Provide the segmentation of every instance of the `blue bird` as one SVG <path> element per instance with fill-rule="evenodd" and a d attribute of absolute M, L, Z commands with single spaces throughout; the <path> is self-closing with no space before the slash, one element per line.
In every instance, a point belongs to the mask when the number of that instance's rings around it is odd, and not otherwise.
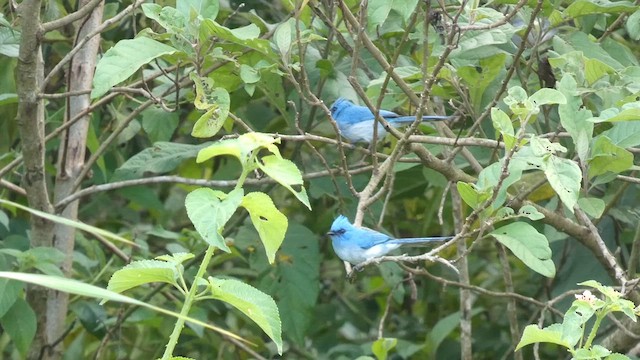
<path fill-rule="evenodd" d="M 411 244 L 416 245 L 439 241 L 445 241 L 454 238 L 450 236 L 440 237 L 406 238 L 398 239 L 393 238 L 385 234 L 363 227 L 357 227 L 351 224 L 347 217 L 339 215 L 334 221 L 329 232 L 327 234 L 331 239 L 334 250 L 339 258 L 352 264 L 356 265 L 370 259 L 383 256 L 403 245 Z"/>
<path fill-rule="evenodd" d="M 373 141 L 374 126 L 375 118 L 373 114 L 368 107 L 356 105 L 344 98 L 338 98 L 330 108 L 331 114 L 337 123 L 341 135 L 353 143 L 362 142 L 369 144 Z M 401 116 L 393 112 L 385 110 L 380 110 L 379 113 L 391 126 L 396 127 L 415 121 L 416 116 Z M 423 121 L 431 121 L 446 120 L 452 118 L 448 116 L 429 115 L 421 117 Z M 377 125 L 378 130 L 377 135 L 380 140 L 388 133 L 379 121 Z"/>

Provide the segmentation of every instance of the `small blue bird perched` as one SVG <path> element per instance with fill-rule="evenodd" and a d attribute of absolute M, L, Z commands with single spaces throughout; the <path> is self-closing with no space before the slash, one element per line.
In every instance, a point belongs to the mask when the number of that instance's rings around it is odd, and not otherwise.
<path fill-rule="evenodd" d="M 363 227 L 357 227 L 351 224 L 347 217 L 340 215 L 334 221 L 329 232 L 326 234 L 331 238 L 333 248 L 339 258 L 352 264 L 356 265 L 370 259 L 383 256 L 403 245 L 411 244 L 416 245 L 439 241 L 445 241 L 454 238 L 450 236 L 440 237 L 406 238 L 396 239 L 382 233 Z"/>
<path fill-rule="evenodd" d="M 338 98 L 330 108 L 331 114 L 337 123 L 341 135 L 353 143 L 364 142 L 368 144 L 373 141 L 374 125 L 375 119 L 374 115 L 367 107 L 356 105 L 344 98 Z M 416 120 L 416 116 L 401 116 L 393 112 L 385 110 L 380 110 L 379 113 L 391 126 L 396 127 L 412 122 Z M 452 118 L 448 116 L 429 115 L 421 117 L 423 121 L 433 121 L 446 120 Z M 378 130 L 377 135 L 379 139 L 383 138 L 387 133 L 384 127 L 378 121 L 377 126 Z"/>

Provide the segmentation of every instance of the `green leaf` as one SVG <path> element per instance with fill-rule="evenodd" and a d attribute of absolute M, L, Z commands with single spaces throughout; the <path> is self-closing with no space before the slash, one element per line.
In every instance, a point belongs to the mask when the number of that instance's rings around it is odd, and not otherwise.
<path fill-rule="evenodd" d="M 512 37 L 516 30 L 511 24 L 505 24 L 499 28 L 485 29 L 481 31 L 468 31 L 463 34 L 456 48 L 451 53 L 451 58 L 463 60 L 471 60 L 489 58 L 505 52 L 500 48 L 510 42 Z M 490 18 L 483 21 L 477 22 L 477 24 L 491 22 Z M 504 16 L 498 12 L 495 12 L 502 17 Z M 436 53 L 435 55 L 440 55 Z"/>
<path fill-rule="evenodd" d="M 511 250 L 511 252 L 530 268 L 544 276 L 549 277 L 555 276 L 555 267 L 551 257 L 552 253 L 547 238 L 541 234 L 532 226 L 524 222 L 516 222 L 503 226 L 489 233 L 501 243 Z"/>
<path fill-rule="evenodd" d="M 597 198 L 581 198 L 578 200 L 578 204 L 581 209 L 590 216 L 595 219 L 597 219 L 601 217 L 603 213 L 605 208 L 605 203 L 603 199 Z"/>
<path fill-rule="evenodd" d="M 18 298 L 21 293 L 23 289 L 23 283 L 6 279 L 0 279 L 0 318 L 2 318 L 6 312 L 10 309 Z"/>
<path fill-rule="evenodd" d="M 260 30 L 254 23 L 240 28 L 230 29 L 223 26 L 211 19 L 205 19 L 202 23 L 200 37 L 202 39 L 207 39 L 214 37 L 236 44 L 248 47 L 272 58 L 273 58 L 273 53 L 271 50 L 269 41 L 264 39 L 260 39 Z"/>
<path fill-rule="evenodd" d="M 260 80 L 261 76 L 259 71 L 254 68 L 250 66 L 245 64 L 241 64 L 240 67 L 240 76 L 244 83 L 251 84 L 257 83 Z"/>
<path fill-rule="evenodd" d="M 18 257 L 22 269 L 29 269 L 34 268 L 40 270 L 43 274 L 62 276 L 64 275 L 59 268 L 66 256 L 62 251 L 52 247 L 35 247 L 24 252 Z"/>
<path fill-rule="evenodd" d="M 485 201 L 490 198 L 492 192 L 488 191 L 482 191 L 477 190 L 474 184 L 459 181 L 457 184 L 457 189 L 465 203 L 471 207 L 471 208 L 475 209 L 481 204 Z"/>
<path fill-rule="evenodd" d="M 617 108 L 613 108 L 607 109 L 602 111 L 599 117 L 594 117 L 589 119 L 589 120 L 597 123 L 604 122 L 634 121 L 640 120 L 640 101 L 635 103 L 631 103 L 625 104 L 622 110 Z"/>
<path fill-rule="evenodd" d="M 181 36 L 185 36 L 185 29 L 186 25 L 189 21 L 189 15 L 181 13 L 177 9 L 167 6 L 162 8 L 160 5 L 151 3 L 146 3 L 141 6 L 145 16 L 155 21 L 169 33 L 176 34 L 180 34 Z"/>
<path fill-rule="evenodd" d="M 223 329 L 202 321 L 154 306 L 146 302 L 141 301 L 92 285 L 75 280 L 64 278 L 44 275 L 12 272 L 0 272 L 0 278 L 10 279 L 25 282 L 60 291 L 72 294 L 100 299 L 106 301 L 112 301 L 130 304 L 143 307 L 163 314 L 172 316 L 215 331 L 246 343 L 247 341 L 235 334 Z"/>
<path fill-rule="evenodd" d="M 118 181 L 146 177 L 144 176 L 166 173 L 176 169 L 184 160 L 196 157 L 199 151 L 205 147 L 210 145 L 210 143 L 196 145 L 175 143 L 171 142 L 156 142 L 153 146 L 142 151 L 132 157 L 116 170 L 112 181 Z"/>
<path fill-rule="evenodd" d="M 562 339 L 562 333 L 557 330 L 552 330 L 548 328 L 541 329 L 536 325 L 529 325 L 524 328 L 523 334 L 520 341 L 517 345 L 515 351 L 517 351 L 523 347 L 530 344 L 543 342 L 544 343 L 552 343 L 563 346 L 571 350 L 571 346 L 569 343 Z"/>
<path fill-rule="evenodd" d="M 480 173 L 476 184 L 476 188 L 484 190 L 481 192 L 489 198 L 494 191 L 502 175 L 503 159 L 498 162 L 496 162 L 484 168 Z M 506 200 L 508 188 L 521 179 L 525 164 L 519 161 L 510 161 L 508 168 L 508 173 L 507 177 L 503 179 L 501 186 L 495 199 L 491 206 L 496 209 L 503 205 Z"/>
<path fill-rule="evenodd" d="M 594 14 L 615 14 L 634 11 L 638 8 L 633 3 L 626 1 L 619 1 L 611 2 L 607 0 L 578 0 L 573 2 L 564 10 L 563 15 L 574 18 Z"/>
<path fill-rule="evenodd" d="M 172 285 L 178 287 L 177 281 L 179 273 L 175 265 L 164 261 L 154 260 L 141 260 L 130 263 L 123 268 L 115 272 L 110 279 L 106 290 L 108 290 L 120 293 L 132 288 L 145 284 L 155 282 L 167 283 Z"/>
<path fill-rule="evenodd" d="M 176 9 L 183 14 L 184 14 L 187 19 L 192 19 L 196 17 L 215 19 L 218 13 L 219 9 L 219 0 L 177 0 L 176 3 Z"/>
<path fill-rule="evenodd" d="M 546 88 L 542 88 L 529 97 L 529 100 L 533 102 L 535 105 L 540 106 L 548 104 L 566 104 L 566 99 L 563 94 L 559 91 L 554 89 Z"/>
<path fill-rule="evenodd" d="M 436 359 L 437 351 L 439 346 L 455 331 L 459 328 L 460 322 L 460 313 L 459 311 L 440 318 L 427 335 L 424 347 L 428 355 L 424 359 Z M 471 316 L 473 317 L 485 311 L 483 308 L 474 307 L 471 311 Z"/>
<path fill-rule="evenodd" d="M 257 149 L 264 148 L 275 154 L 279 155 L 279 149 L 273 144 L 280 143 L 280 138 L 275 138 L 269 135 L 260 133 L 250 132 L 241 135 L 237 138 L 218 141 L 201 150 L 197 156 L 196 161 L 200 163 L 216 156 L 225 155 L 232 155 L 239 159 L 244 168 L 253 165 L 249 163 L 251 153 Z"/>
<path fill-rule="evenodd" d="M 231 252 L 221 235 L 227 222 L 241 204 L 244 193 L 242 188 L 236 189 L 227 194 L 207 188 L 201 188 L 195 190 L 188 194 L 185 200 L 185 205 L 187 210 L 187 214 L 197 231 L 208 244 L 216 247 L 226 252 Z"/>
<path fill-rule="evenodd" d="M 520 210 L 519 208 L 518 215 L 526 217 L 534 221 L 540 220 L 544 218 L 544 215 L 537 210 L 533 205 L 525 205 L 520 208 Z"/>
<path fill-rule="evenodd" d="M 299 345 L 303 345 L 308 331 L 316 317 L 317 311 L 317 302 L 320 290 L 320 274 L 321 254 L 319 250 L 319 236 L 298 223 L 290 223 L 284 241 L 276 259 L 274 272 L 266 272 L 260 283 L 260 288 L 273 296 L 281 309 L 288 309 L 281 314 L 285 334 Z"/>
<path fill-rule="evenodd" d="M 630 360 L 632 359 L 623 354 L 617 353 L 613 353 L 609 355 L 603 360 Z"/>
<path fill-rule="evenodd" d="M 593 59 L 587 58 L 584 63 L 585 67 L 585 77 L 589 85 L 593 85 L 596 81 L 607 75 L 616 73 L 616 70 L 612 67 L 601 61 L 597 59 Z"/>
<path fill-rule="evenodd" d="M 581 348 L 576 350 L 572 357 L 573 359 L 578 360 L 584 360 L 601 359 L 612 353 L 607 349 L 598 345 L 594 345 L 589 348 Z"/>
<path fill-rule="evenodd" d="M 0 26 L 0 54 L 9 57 L 13 58 L 17 58 L 19 54 L 19 49 L 21 33 L 9 27 Z"/>
<path fill-rule="evenodd" d="M 550 184 L 565 206 L 573 213 L 573 206 L 577 203 L 582 177 L 582 173 L 579 167 L 574 161 L 567 159 L 554 156 L 548 156 L 543 162 L 544 172 Z"/>
<path fill-rule="evenodd" d="M 179 116 L 178 112 L 169 112 L 155 107 L 145 109 L 142 114 L 142 127 L 149 137 L 150 141 L 153 143 L 162 142 L 166 142 L 170 140 L 178 125 L 179 120 Z"/>
<path fill-rule="evenodd" d="M 4 204 L 15 207 L 28 212 L 34 215 L 48 220 L 53 222 L 72 227 L 93 234 L 128 244 L 133 245 L 131 241 L 111 232 L 92 226 L 76 220 L 71 220 L 67 218 L 60 216 L 50 214 L 26 207 L 17 203 L 2 199 L 0 199 L 0 204 Z"/>
<path fill-rule="evenodd" d="M 395 347 L 398 341 L 396 338 L 380 338 L 373 343 L 371 348 L 373 353 L 376 357 L 377 360 L 386 360 L 390 351 Z"/>
<path fill-rule="evenodd" d="M 20 353 L 26 358 L 26 355 L 35 336 L 37 325 L 36 315 L 26 301 L 20 298 L 18 298 L 0 320 L 0 324 L 5 332 L 7 333 Z"/>
<path fill-rule="evenodd" d="M 640 145 L 640 122 L 634 122 L 631 121 L 627 122 L 617 122 L 612 124 L 612 128 L 608 130 L 603 132 L 602 135 L 606 136 L 610 139 L 612 143 L 623 148 L 627 148 L 636 146 Z"/>
<path fill-rule="evenodd" d="M 146 37 L 139 37 L 134 39 L 118 41 L 115 46 L 108 50 L 100 60 L 97 65 L 93 81 L 93 89 L 91 95 L 92 99 L 99 97 L 106 93 L 111 87 L 125 80 L 135 73 L 142 66 L 159 57 L 175 53 L 177 49 Z"/>
<path fill-rule="evenodd" d="M 253 192 L 244 196 L 241 204 L 249 213 L 253 224 L 256 229 L 265 248 L 269 263 L 273 264 L 276 252 L 279 248 L 283 241 L 287 230 L 288 224 L 287 217 L 276 208 L 271 199 L 267 194 L 259 192 Z"/>
<path fill-rule="evenodd" d="M 228 116 L 230 108 L 230 97 L 228 92 L 224 88 L 217 87 L 207 96 L 215 102 L 208 106 L 208 110 L 195 123 L 191 136 L 202 138 L 211 137 L 217 134 L 224 124 Z"/>
<path fill-rule="evenodd" d="M 179 252 L 180 253 L 167 254 L 156 257 L 157 260 L 160 260 L 168 262 L 174 264 L 175 266 L 179 266 L 180 265 L 185 261 L 189 260 L 195 257 L 195 255 L 191 253 Z"/>
<path fill-rule="evenodd" d="M 593 133 L 594 124 L 586 119 L 592 118 L 592 113 L 583 106 L 583 101 L 580 93 L 578 92 L 576 80 L 570 75 L 565 73 L 559 83 L 558 88 L 564 95 L 567 100 L 565 104 L 560 104 L 558 108 L 561 124 L 569 133 L 575 145 L 579 157 L 582 161 L 586 161 L 589 152 L 589 148 Z"/>
<path fill-rule="evenodd" d="M 260 291 L 249 285 L 237 280 L 213 277 L 209 277 L 212 296 L 216 299 L 226 302 L 239 310 L 256 323 L 275 343 L 278 349 L 279 354 L 282 354 L 282 346 L 281 323 L 278 309 L 274 300 L 268 295 Z"/>
<path fill-rule="evenodd" d="M 292 192 L 296 197 L 301 202 L 311 210 L 311 206 L 305 189 L 303 185 L 303 180 L 301 172 L 293 162 L 276 155 L 269 155 L 261 158 L 258 164 L 261 170 L 280 184 Z M 299 186 L 300 190 L 295 190 L 292 186 Z"/>
<path fill-rule="evenodd" d="M 487 89 L 503 71 L 505 62 L 507 58 L 506 53 L 498 53 L 490 57 L 480 59 L 479 64 L 475 64 L 461 67 L 457 67 L 456 72 L 466 83 L 471 100 L 470 102 L 479 113 L 485 109 L 481 108 L 484 106 L 483 97 L 487 94 Z"/>
<path fill-rule="evenodd" d="M 389 16 L 391 10 L 393 10 L 400 14 L 404 21 L 407 21 L 418 3 L 418 0 L 372 0 L 368 2 L 367 12 L 367 16 L 369 29 L 373 30 L 384 23 Z"/>
<path fill-rule="evenodd" d="M 507 114 L 503 111 L 495 107 L 491 109 L 491 117 L 494 128 L 502 135 L 507 150 L 511 149 L 515 146 L 516 140 L 514 133 L 514 129 L 511 120 Z"/>
<path fill-rule="evenodd" d="M 627 18 L 626 23 L 626 29 L 631 39 L 636 40 L 640 40 L 640 10 L 636 10 L 632 15 Z"/>
<path fill-rule="evenodd" d="M 589 160 L 589 177 L 591 178 L 608 172 L 619 173 L 630 169 L 633 165 L 633 154 L 627 150 L 612 143 L 610 139 L 603 135 L 597 137 L 591 153 L 591 157 Z"/>
<path fill-rule="evenodd" d="M 292 39 L 294 32 L 296 19 L 291 18 L 286 21 L 280 24 L 276 29 L 274 33 L 273 39 L 281 55 L 286 58 L 290 52 L 292 43 Z"/>

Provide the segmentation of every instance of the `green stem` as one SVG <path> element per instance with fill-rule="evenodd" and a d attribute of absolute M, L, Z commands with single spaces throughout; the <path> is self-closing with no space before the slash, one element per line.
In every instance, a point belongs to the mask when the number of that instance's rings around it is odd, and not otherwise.
<path fill-rule="evenodd" d="M 594 324 L 583 348 L 588 349 L 590 348 L 593 341 L 595 337 L 600 324 L 603 319 L 605 315 L 605 311 L 597 311 L 596 314 L 596 319 Z"/>
<path fill-rule="evenodd" d="M 215 246 L 209 246 L 206 251 L 197 273 L 186 297 L 182 308 L 180 314 L 182 317 L 177 319 L 172 333 L 166 346 L 162 359 L 167 360 L 173 356 L 173 352 L 178 342 L 180 334 L 184 326 L 185 321 L 183 317 L 187 316 L 194 301 L 198 285 L 198 279 L 202 278 L 206 270 L 215 250 Z"/>
<path fill-rule="evenodd" d="M 241 188 L 248 175 L 251 170 L 243 170 L 243 171 L 238 179 L 236 186 L 235 185 L 234 190 Z"/>

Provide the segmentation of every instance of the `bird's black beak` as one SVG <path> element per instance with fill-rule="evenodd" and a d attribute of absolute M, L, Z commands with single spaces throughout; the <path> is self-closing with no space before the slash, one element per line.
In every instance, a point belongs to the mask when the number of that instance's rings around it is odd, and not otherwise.
<path fill-rule="evenodd" d="M 331 236 L 336 235 L 336 233 L 332 231 L 330 231 L 326 233 L 327 236 Z"/>

